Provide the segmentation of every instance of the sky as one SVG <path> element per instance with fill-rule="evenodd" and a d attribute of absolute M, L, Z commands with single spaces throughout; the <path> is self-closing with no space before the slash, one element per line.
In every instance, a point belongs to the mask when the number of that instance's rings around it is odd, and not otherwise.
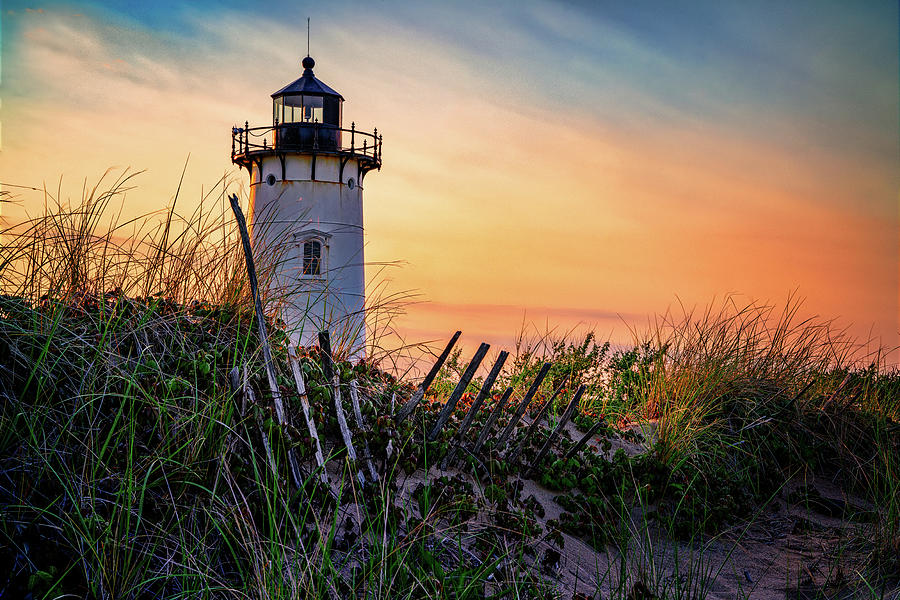
<path fill-rule="evenodd" d="M 524 323 L 535 331 L 594 328 L 600 338 L 623 344 L 651 316 L 674 306 L 700 307 L 727 295 L 780 305 L 791 294 L 804 299 L 803 313 L 834 320 L 854 335 L 893 347 L 900 344 L 898 312 L 900 149 L 897 2 L 863 2 L 363 2 L 3 2 L 0 50 L 0 183 L 79 191 L 110 167 L 143 170 L 128 198 L 128 210 L 143 213 L 168 205 L 188 159 L 180 203 L 195 202 L 224 175 L 233 189 L 247 189 L 247 174 L 230 164 L 230 130 L 235 123 L 270 124 L 270 94 L 299 76 L 306 51 L 306 17 L 311 17 L 311 49 L 317 77 L 344 95 L 344 120 L 384 134 L 383 169 L 365 178 L 366 272 L 373 282 L 418 299 L 395 324 L 410 342 L 444 339 L 459 328 L 470 345 L 483 339 L 508 348 Z M 3 206 L 7 223 L 40 204 L 40 193 L 18 189 L 21 204 Z"/>

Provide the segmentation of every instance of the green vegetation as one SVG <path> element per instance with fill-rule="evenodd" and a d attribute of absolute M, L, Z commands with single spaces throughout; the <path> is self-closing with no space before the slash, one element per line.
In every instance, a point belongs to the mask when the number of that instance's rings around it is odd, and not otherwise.
<path fill-rule="evenodd" d="M 830 558 L 827 581 L 813 581 L 810 596 L 797 572 L 783 573 L 800 597 L 827 597 L 846 589 L 877 598 L 892 597 L 900 565 L 900 376 L 878 351 L 868 356 L 827 322 L 798 319 L 799 305 L 791 300 L 782 312 L 731 298 L 700 313 L 667 314 L 635 338 L 634 348 L 616 349 L 593 336 L 527 339 L 523 336 L 450 465 L 440 468 L 483 380 L 476 377 L 436 441 L 424 443 L 425 435 L 465 367 L 455 352 L 412 417 L 396 424 L 390 407 L 410 399 L 415 385 L 378 367 L 393 361 L 382 352 L 380 364 L 336 362 L 341 386 L 357 381 L 366 428 L 351 427 L 358 450 L 367 443 L 381 478 L 362 487 L 340 439 L 332 394 L 316 348 L 301 349 L 300 362 L 314 419 L 324 442 L 331 487 L 321 485 L 289 365 L 287 336 L 270 321 L 270 342 L 290 425 L 278 425 L 269 394 L 239 245 L 220 204 L 183 218 L 173 208 L 135 221 L 118 222 L 116 202 L 129 186 L 127 177 L 89 190 L 75 207 L 49 197 L 45 213 L 4 232 L 0 269 L 0 596 L 116 598 L 172 597 L 195 598 L 529 598 L 703 598 L 711 591 L 735 551 L 775 511 L 803 510 L 842 522 L 841 553 Z M 545 361 L 553 364 L 526 415 L 533 419 L 557 389 L 563 389 L 530 438 L 527 418 L 505 446 L 523 449 L 514 463 L 496 438 Z M 579 384 L 587 387 L 571 428 L 538 465 L 534 461 Z M 470 451 L 508 385 L 515 390 L 481 452 Z M 583 544 L 591 551 L 593 571 L 570 575 L 561 565 Z M 265 290 L 279 256 L 260 256 L 257 266 Z M 237 366 L 257 400 L 231 388 L 228 375 Z M 833 481 L 847 497 L 823 496 L 810 481 Z M 304 485 L 293 485 L 287 454 L 300 458 Z M 752 596 L 758 584 L 747 574 L 735 596 Z M 600 420 L 596 434 L 577 452 L 572 446 Z M 817 527 L 810 520 L 790 517 L 796 531 Z M 265 303 L 276 308 L 282 300 L 273 292 Z"/>

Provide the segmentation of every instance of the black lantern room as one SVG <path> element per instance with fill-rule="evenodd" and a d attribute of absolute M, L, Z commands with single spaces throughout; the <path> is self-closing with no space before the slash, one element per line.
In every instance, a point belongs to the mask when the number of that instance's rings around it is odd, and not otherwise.
<path fill-rule="evenodd" d="M 273 102 L 273 114 L 272 125 L 268 127 L 250 127 L 247 121 L 243 127 L 232 127 L 232 162 L 249 169 L 253 164 L 260 168 L 263 157 L 277 155 L 281 160 L 283 173 L 285 169 L 284 157 L 291 154 L 310 154 L 314 157 L 320 154 L 337 154 L 343 157 L 340 166 L 341 171 L 349 158 L 356 158 L 361 173 L 381 167 L 381 139 L 376 128 L 372 134 L 358 130 L 353 122 L 349 129 L 342 128 L 342 106 L 344 99 L 339 93 L 316 78 L 313 73 L 315 61 L 307 55 L 302 61 L 303 72 L 301 77 L 271 95 Z"/>
<path fill-rule="evenodd" d="M 277 131 L 276 145 L 282 148 L 295 148 L 299 150 L 334 150 L 340 147 L 341 111 L 344 98 L 336 91 L 316 78 L 313 73 L 315 61 L 308 56 L 302 60 L 303 72 L 301 77 L 273 94 L 273 125 Z"/>

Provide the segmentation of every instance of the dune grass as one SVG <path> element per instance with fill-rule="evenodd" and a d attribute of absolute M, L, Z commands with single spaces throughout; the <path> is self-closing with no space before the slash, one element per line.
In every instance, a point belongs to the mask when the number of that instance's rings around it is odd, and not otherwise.
<path fill-rule="evenodd" d="M 507 385 L 520 397 L 546 360 L 553 365 L 528 415 L 534 417 L 557 388 L 563 390 L 547 412 L 550 429 L 580 384 L 587 387 L 574 422 L 583 431 L 603 420 L 594 447 L 563 457 L 574 443 L 564 436 L 532 475 L 563 509 L 558 519 L 544 520 L 544 507 L 523 490 L 522 466 L 534 464 L 549 428 L 524 441 L 527 426 L 516 429 L 511 446 L 524 446 L 517 465 L 489 440 L 483 457 L 463 454 L 461 469 L 439 472 L 455 433 L 449 426 L 435 442 L 424 443 L 427 425 L 459 377 L 460 354 L 448 362 L 419 411 L 399 427 L 391 420 L 391 403 L 401 404 L 414 390 L 411 382 L 388 370 L 400 361 L 396 350 L 376 349 L 364 363 L 338 362 L 340 385 L 358 381 L 371 430 L 354 432 L 372 448 L 382 479 L 362 489 L 338 439 L 329 386 L 314 348 L 300 352 L 314 417 L 326 441 L 333 490 L 320 487 L 309 437 L 276 424 L 269 405 L 240 245 L 224 206 L 224 182 L 219 182 L 191 215 L 180 215 L 177 198 L 167 210 L 122 221 L 120 203 L 134 181 L 129 174 L 102 179 L 72 204 L 47 193 L 43 212 L 4 231 L 0 263 L 0 533 L 0 593 L 35 597 L 390 598 L 573 597 L 556 583 L 551 557 L 565 553 L 564 534 L 611 555 L 606 571 L 594 574 L 595 591 L 617 598 L 703 598 L 724 567 L 704 553 L 726 532 L 745 531 L 785 488 L 786 480 L 808 474 L 825 475 L 873 504 L 854 542 L 869 558 L 857 577 L 875 597 L 884 597 L 900 567 L 900 377 L 881 351 L 870 352 L 823 319 L 800 319 L 801 305 L 791 298 L 782 309 L 729 297 L 700 311 L 667 312 L 636 334 L 632 348 L 613 348 L 593 335 L 527 338 L 524 334 L 468 435 L 475 438 Z M 277 325 L 277 309 L 294 292 L 269 285 L 281 259 L 275 251 L 255 257 L 271 319 L 270 337 L 281 387 L 296 426 L 300 418 L 287 359 L 288 336 Z M 369 313 L 383 332 L 408 296 L 384 294 Z M 228 375 L 236 366 L 260 394 L 255 404 L 230 387 Z M 613 438 L 641 442 L 644 451 L 631 455 L 603 451 Z M 305 481 L 300 489 L 291 484 L 286 453 L 302 456 Z M 457 425 L 483 380 L 476 377 L 450 423 Z M 497 428 L 504 426 L 513 407 L 507 406 Z M 682 577 L 669 577 L 673 562 Z"/>

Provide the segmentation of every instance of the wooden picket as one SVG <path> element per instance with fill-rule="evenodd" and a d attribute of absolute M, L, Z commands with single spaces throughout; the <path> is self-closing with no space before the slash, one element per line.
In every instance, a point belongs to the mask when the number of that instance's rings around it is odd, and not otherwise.
<path fill-rule="evenodd" d="M 440 466 L 442 470 L 452 467 L 459 453 L 465 451 L 483 462 L 486 457 L 479 455 L 488 441 L 494 436 L 493 452 L 503 453 L 510 465 L 514 465 L 531 442 L 538 428 L 542 427 L 547 413 L 569 383 L 567 376 L 556 384 L 556 389 L 536 413 L 515 446 L 511 448 L 514 433 L 552 366 L 549 362 L 543 364 L 501 431 L 495 437 L 493 431 L 511 403 L 513 387 L 506 388 L 498 402 L 492 408 L 471 447 L 466 443 L 467 435 L 492 391 L 510 353 L 501 351 L 483 382 L 474 400 L 451 438 L 450 447 Z M 367 441 L 362 439 L 362 456 L 358 453 L 342 402 L 342 385 L 331 353 L 329 332 L 323 330 L 319 335 L 319 355 L 322 369 L 331 391 L 334 412 L 341 435 L 340 439 L 347 451 L 355 477 L 361 486 L 378 481 L 380 477 Z M 490 346 L 483 342 L 476 351 L 425 437 L 425 441 L 435 441 L 446 426 L 488 352 Z M 329 482 L 320 437 L 311 414 L 303 373 L 296 348 L 288 348 L 288 358 L 306 425 L 314 445 L 314 454 L 321 482 L 327 486 Z M 462 333 L 457 331 L 409 400 L 395 412 L 396 392 L 391 393 L 390 408 L 396 426 L 400 425 L 419 405 Z M 523 474 L 528 474 L 540 466 L 568 422 L 572 417 L 585 390 L 582 384 L 573 395 L 562 415 L 536 456 Z M 347 386 L 357 433 L 369 430 L 361 409 L 359 383 L 353 379 Z M 231 386 L 245 402 L 253 406 L 256 401 L 253 391 L 246 381 L 241 383 L 237 367 L 230 375 Z M 605 423 L 601 421 L 594 424 L 586 434 L 564 454 L 564 459 L 577 454 Z M 259 429 L 266 456 L 271 468 L 275 469 L 273 453 L 261 421 Z M 289 415 L 283 407 L 283 399 L 279 396 L 272 396 L 277 400 L 276 415 L 280 423 L 288 425 Z M 299 476 L 296 458 L 288 454 L 293 479 L 297 481 Z M 389 459 L 394 449 L 390 444 L 385 451 Z M 260 410 L 255 410 L 259 419 Z"/>
<path fill-rule="evenodd" d="M 513 391 L 513 387 L 509 387 L 505 391 L 486 422 L 481 431 L 472 450 L 473 454 L 477 454 L 490 435 L 491 431 L 505 408 Z"/>
<path fill-rule="evenodd" d="M 507 442 L 519 421 L 525 412 L 530 402 L 549 371 L 552 363 L 544 363 L 538 374 L 507 425 L 498 439 L 497 444 L 497 448 L 504 449 Z"/>
<path fill-rule="evenodd" d="M 288 356 L 305 420 L 311 438 L 314 442 L 315 448 L 315 456 L 320 472 L 320 478 L 323 484 L 328 485 L 328 477 L 325 468 L 325 461 L 316 427 L 311 415 L 310 410 L 309 402 L 302 373 L 300 366 L 296 348 L 289 348 Z"/>
<path fill-rule="evenodd" d="M 565 387 L 569 376 L 565 376 L 552 395 L 542 406 L 537 414 L 532 421 L 525 435 L 515 449 L 508 455 L 507 460 L 512 465 L 526 446 L 529 440 L 536 431 L 548 409 L 555 401 Z"/>
<path fill-rule="evenodd" d="M 348 456 L 355 466 L 357 461 L 357 454 L 352 441 L 352 437 L 343 408 L 341 396 L 339 375 L 334 372 L 333 361 L 330 344 L 330 337 L 328 331 L 321 331 L 319 335 L 319 341 L 322 366 L 326 379 L 332 383 L 332 393 L 337 421 Z M 366 482 L 365 477 L 361 469 L 357 469 L 357 479 L 363 487 Z"/>
<path fill-rule="evenodd" d="M 546 455 L 555 440 L 567 423 L 572 417 L 585 390 L 584 385 L 581 385 L 574 394 L 569 404 L 565 410 L 558 423 L 539 452 L 526 474 L 532 472 L 541 462 Z"/>
<path fill-rule="evenodd" d="M 426 437 L 426 441 L 434 441 L 447 422 L 450 416 L 454 412 L 458 402 L 474 375 L 487 352 L 490 346 L 483 342 L 479 347 L 450 396 L 440 413 L 436 422 L 430 432 Z"/>
<path fill-rule="evenodd" d="M 414 393 L 409 401 L 402 406 L 395 416 L 395 421 L 398 425 L 404 421 L 414 410 L 424 397 L 429 387 L 445 362 L 461 334 L 461 331 L 456 331 L 440 356 L 424 379 Z"/>
<path fill-rule="evenodd" d="M 494 365 L 485 380 L 475 400 L 470 407 L 455 436 L 455 443 L 442 464 L 442 468 L 445 468 L 452 463 L 461 444 L 463 437 L 473 421 L 487 396 L 490 395 L 491 390 L 508 356 L 508 351 L 501 351 Z"/>

